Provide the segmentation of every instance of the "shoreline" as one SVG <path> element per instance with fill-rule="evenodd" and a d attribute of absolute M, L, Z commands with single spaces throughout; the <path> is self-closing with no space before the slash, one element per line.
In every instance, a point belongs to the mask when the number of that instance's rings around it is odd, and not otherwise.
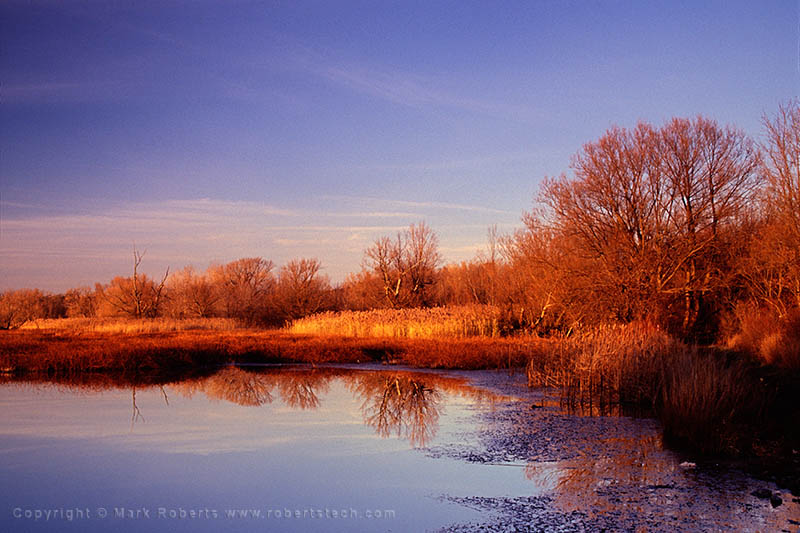
<path fill-rule="evenodd" d="M 44 381 L 75 380 L 121 380 L 132 384 L 170 378 L 211 373 L 222 365 L 304 364 L 313 365 L 390 364 L 422 369 L 461 370 L 512 370 L 528 374 L 528 384 L 556 391 L 564 401 L 582 407 L 585 399 L 592 401 L 596 375 L 581 376 L 578 371 L 596 356 L 585 359 L 587 345 L 573 346 L 556 340 L 527 337 L 478 337 L 429 339 L 394 337 L 350 337 L 291 333 L 281 330 L 234 329 L 230 330 L 196 329 L 155 332 L 106 332 L 54 329 L 0 331 L 0 381 L 31 378 Z M 794 422 L 800 411 L 790 400 L 800 393 L 800 376 L 771 367 L 758 367 L 746 362 L 744 355 L 698 350 L 685 352 L 653 351 L 648 361 L 664 361 L 657 368 L 633 360 L 633 365 L 604 371 L 599 382 L 612 375 L 618 382 L 600 391 L 597 406 L 642 407 L 661 423 L 671 448 L 706 457 L 735 457 L 763 461 L 785 458 L 796 462 L 800 451 L 800 432 Z M 627 405 L 623 389 L 612 388 L 643 377 L 651 390 L 636 395 L 634 404 Z M 675 375 L 693 386 L 687 390 L 672 390 L 671 403 L 667 404 L 663 382 L 677 368 L 683 373 Z M 530 373 L 532 368 L 543 368 L 563 381 L 533 382 Z M 623 361 L 627 357 L 621 336 L 617 341 L 605 339 Z M 723 414 L 718 404 L 708 405 L 713 400 L 725 399 Z M 709 384 L 721 386 L 708 393 Z M 638 351 L 647 345 L 635 342 Z"/>
<path fill-rule="evenodd" d="M 0 372 L 8 374 L 43 373 L 52 374 L 72 374 L 86 372 L 113 372 L 132 373 L 154 371 L 169 371 L 232 363 L 308 363 L 312 364 L 378 362 L 398 363 L 421 368 L 480 369 L 522 367 L 546 349 L 547 341 L 538 339 L 457 338 L 435 339 L 322 336 L 287 333 L 279 330 L 242 330 L 225 331 L 204 330 L 122 333 L 77 332 L 53 330 L 16 330 L 0 332 Z"/>

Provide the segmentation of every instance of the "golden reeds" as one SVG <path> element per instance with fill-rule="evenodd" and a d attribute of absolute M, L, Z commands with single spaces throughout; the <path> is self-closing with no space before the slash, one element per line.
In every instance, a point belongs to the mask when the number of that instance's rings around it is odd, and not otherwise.
<path fill-rule="evenodd" d="M 122 333 L 126 334 L 139 333 L 154 333 L 196 330 L 232 331 L 241 327 L 235 319 L 225 318 L 188 318 L 184 319 L 164 318 L 140 319 L 116 317 L 112 318 L 82 318 L 40 319 L 27 322 L 18 329 L 25 330 L 62 331 L 77 333 L 85 332 L 98 333 Z"/>
<path fill-rule="evenodd" d="M 296 334 L 331 335 L 350 337 L 385 337 L 419 339 L 484 337 L 495 338 L 500 336 L 500 313 L 496 307 L 476 305 L 427 308 L 393 309 L 377 309 L 366 311 L 329 312 L 317 314 L 296 320 L 286 330 Z"/>

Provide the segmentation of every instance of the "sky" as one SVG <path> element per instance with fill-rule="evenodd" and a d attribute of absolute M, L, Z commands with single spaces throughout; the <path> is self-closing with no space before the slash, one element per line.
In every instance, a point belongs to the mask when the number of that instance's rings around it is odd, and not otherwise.
<path fill-rule="evenodd" d="M 673 117 L 705 116 L 740 128 L 757 140 L 762 139 L 762 117 L 797 95 L 800 88 L 800 13 L 797 1 L 644 2 L 634 1 L 299 1 L 274 2 L 191 0 L 135 1 L 7 0 L 0 5 L 0 290 L 33 287 L 55 292 L 131 274 L 133 247 L 145 252 L 141 269 L 153 275 L 191 265 L 198 269 L 244 257 L 262 256 L 280 265 L 294 258 L 317 257 L 334 283 L 361 268 L 364 250 L 376 239 L 424 220 L 437 234 L 445 262 L 467 261 L 486 247 L 489 226 L 508 233 L 521 225 L 522 213 L 534 207 L 542 178 L 569 173 L 571 156 L 612 126 L 633 127 L 639 119 L 658 125 Z"/>

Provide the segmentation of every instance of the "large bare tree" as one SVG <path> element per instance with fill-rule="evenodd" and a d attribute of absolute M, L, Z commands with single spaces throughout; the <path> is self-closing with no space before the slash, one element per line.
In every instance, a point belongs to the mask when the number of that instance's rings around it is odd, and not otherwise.
<path fill-rule="evenodd" d="M 588 297 L 598 302 L 606 302 L 612 317 L 627 320 L 649 316 L 663 320 L 667 316 L 674 317 L 673 325 L 687 336 L 695 333 L 710 295 L 724 288 L 732 269 L 728 252 L 730 241 L 740 238 L 736 230 L 742 210 L 752 199 L 758 182 L 759 154 L 751 141 L 740 131 L 730 127 L 721 127 L 709 119 L 698 117 L 694 119 L 674 119 L 660 128 L 641 122 L 634 130 L 613 127 L 596 142 L 586 144 L 573 160 L 574 177 L 546 180 L 543 191 L 543 200 L 551 210 L 550 221 L 563 237 L 574 240 L 574 261 L 590 283 Z"/>
<path fill-rule="evenodd" d="M 145 252 L 139 252 L 134 246 L 133 253 L 133 272 L 131 277 L 115 277 L 107 286 L 97 285 L 96 292 L 99 299 L 109 309 L 108 313 L 125 315 L 135 318 L 150 318 L 158 316 L 164 301 L 164 287 L 169 274 L 169 268 L 167 268 L 163 277 L 157 282 L 139 271 Z"/>
<path fill-rule="evenodd" d="M 274 265 L 272 261 L 257 257 L 239 259 L 223 265 L 210 268 L 209 273 L 221 294 L 221 299 L 225 309 L 226 316 L 239 319 L 247 323 L 252 324 L 269 320 L 271 300 L 275 287 L 275 278 L 272 272 Z"/>
<path fill-rule="evenodd" d="M 761 217 L 756 239 L 752 240 L 751 252 L 743 270 L 755 299 L 771 308 L 780 317 L 785 317 L 791 309 L 800 309 L 800 102 L 794 101 L 781 106 L 773 118 L 765 116 L 763 120 L 766 132 L 766 141 L 763 146 L 764 158 L 763 173 L 768 183 L 762 199 Z"/>
<path fill-rule="evenodd" d="M 382 282 L 382 289 L 387 303 L 392 308 L 427 306 L 432 304 L 434 295 L 430 289 L 435 282 L 437 270 L 441 262 L 441 256 L 438 250 L 438 238 L 431 228 L 422 222 L 413 224 L 406 230 L 397 233 L 395 237 L 382 237 L 365 251 L 365 267 L 375 273 Z"/>
<path fill-rule="evenodd" d="M 278 303 L 284 316 L 289 319 L 296 319 L 319 311 L 325 308 L 330 301 L 330 284 L 327 278 L 321 274 L 322 264 L 318 259 L 307 259 L 303 258 L 290 261 L 280 269 L 278 280 Z"/>
<path fill-rule="evenodd" d="M 192 266 L 188 266 L 183 269 L 174 273 L 169 279 L 167 284 L 169 299 L 168 307 L 170 315 L 178 318 L 193 317 L 205 318 L 220 315 L 219 304 L 222 297 L 221 290 L 213 282 L 208 274 L 198 273 Z"/>

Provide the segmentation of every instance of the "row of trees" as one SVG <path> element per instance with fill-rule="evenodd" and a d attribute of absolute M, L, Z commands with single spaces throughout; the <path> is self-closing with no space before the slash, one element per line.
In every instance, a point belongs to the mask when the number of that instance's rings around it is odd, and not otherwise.
<path fill-rule="evenodd" d="M 230 317 L 251 325 L 259 324 L 264 325 L 275 324 L 334 307 L 334 293 L 327 278 L 321 274 L 321 263 L 315 259 L 295 259 L 276 271 L 274 262 L 261 258 L 242 258 L 223 265 L 214 265 L 200 273 L 190 266 L 171 274 L 167 271 L 159 281 L 139 272 L 143 254 L 133 250 L 133 276 L 113 278 L 108 284 L 97 284 L 93 289 L 88 287 L 72 289 L 61 295 L 46 294 L 38 290 L 9 291 L 0 296 L 0 327 L 8 329 L 39 318 L 123 316 L 133 318 L 152 318 L 156 317 L 193 318 Z"/>
<path fill-rule="evenodd" d="M 567 331 L 577 326 L 647 320 L 685 339 L 709 342 L 718 338 L 723 329 L 740 328 L 744 314 L 768 316 L 778 324 L 800 323 L 800 232 L 800 107 L 796 102 L 781 107 L 775 117 L 764 117 L 765 141 L 757 145 L 740 130 L 703 118 L 671 120 L 659 127 L 641 122 L 634 129 L 611 128 L 596 142 L 587 143 L 572 159 L 572 174 L 544 180 L 537 209 L 523 216 L 524 228 L 503 237 L 490 229 L 488 251 L 472 261 L 440 268 L 435 235 L 423 224 L 375 242 L 365 253 L 364 269 L 345 283 L 345 304 L 358 308 L 477 303 L 495 305 L 503 311 L 506 329 L 525 329 L 543 333 L 555 330 Z"/>
<path fill-rule="evenodd" d="M 723 328 L 740 327 L 743 315 L 768 314 L 778 322 L 791 323 L 800 312 L 800 106 L 793 104 L 782 107 L 774 118 L 765 117 L 766 140 L 759 146 L 734 127 L 723 127 L 705 118 L 671 120 L 659 128 L 642 122 L 633 129 L 611 128 L 598 141 L 586 144 L 572 161 L 573 175 L 544 180 L 539 209 L 523 215 L 524 228 L 502 239 L 503 262 L 500 269 L 492 262 L 484 263 L 483 269 L 500 278 L 493 284 L 502 288 L 501 303 L 515 310 L 519 324 L 534 329 L 568 329 L 577 325 L 648 320 L 684 338 L 708 342 L 717 339 Z"/>
<path fill-rule="evenodd" d="M 672 120 L 659 127 L 644 122 L 631 129 L 612 127 L 597 141 L 588 143 L 572 158 L 572 174 L 544 180 L 537 209 L 523 215 L 523 228 L 506 236 L 490 228 L 488 249 L 471 261 L 443 266 L 436 233 L 422 221 L 393 236 L 381 237 L 365 250 L 362 269 L 334 288 L 321 273 L 322 265 L 317 259 L 297 259 L 276 270 L 274 263 L 262 258 L 244 258 L 197 273 L 191 266 L 155 281 L 139 272 L 142 256 L 134 251 L 133 276 L 113 278 L 110 283 L 54 296 L 35 291 L 17 291 L 0 296 L 1 328 L 41 315 L 108 316 L 234 317 L 250 324 L 278 323 L 323 310 L 418 307 L 459 304 L 488 304 L 501 310 L 506 330 L 526 330 L 543 333 L 590 324 L 647 320 L 687 339 L 712 340 L 742 306 L 771 313 L 779 322 L 800 313 L 800 104 L 783 105 L 775 117 L 764 117 L 765 141 L 758 145 L 739 130 L 702 117 Z"/>

